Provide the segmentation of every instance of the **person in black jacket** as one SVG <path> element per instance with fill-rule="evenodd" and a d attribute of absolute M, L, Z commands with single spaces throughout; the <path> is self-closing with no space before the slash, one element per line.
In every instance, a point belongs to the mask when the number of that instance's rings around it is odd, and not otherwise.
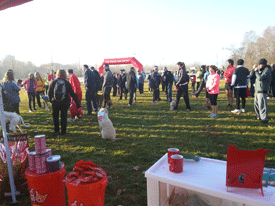
<path fill-rule="evenodd" d="M 157 101 L 160 101 L 159 91 L 159 87 L 161 79 L 161 77 L 159 73 L 158 72 L 158 66 L 155 66 L 155 68 L 150 80 L 150 86 L 153 90 L 153 103 L 157 103 Z"/>
<path fill-rule="evenodd" d="M 165 75 L 166 77 L 166 97 L 168 102 L 171 102 L 172 100 L 172 89 L 174 80 L 174 76 L 173 76 L 172 72 L 167 70 Z"/>
<path fill-rule="evenodd" d="M 275 63 L 271 64 L 271 74 L 272 76 L 270 88 L 270 96 L 273 98 L 275 98 L 275 64 L 273 64 Z"/>
<path fill-rule="evenodd" d="M 50 84 L 48 92 L 50 102 L 52 103 L 52 111 L 54 126 L 54 134 L 59 134 L 59 110 L 61 113 L 61 135 L 65 135 L 66 134 L 67 122 L 67 112 L 70 106 L 70 95 L 76 103 L 76 107 L 77 109 L 81 107 L 80 103 L 79 105 L 78 97 L 74 92 L 71 85 L 66 79 L 67 78 L 66 71 L 62 69 L 59 69 L 56 74 L 57 78 Z M 61 90 L 58 89 L 59 85 L 61 85 Z M 61 99 L 57 96 L 61 94 Z M 65 87 L 65 91 L 63 86 L 62 85 L 66 86 Z M 62 93 L 59 92 L 62 91 Z"/>
<path fill-rule="evenodd" d="M 87 110 L 88 110 L 87 115 L 91 115 L 93 110 L 94 110 L 96 113 L 98 109 L 97 106 L 96 95 L 97 95 L 99 80 L 99 75 L 97 71 L 93 70 L 93 71 L 89 69 L 90 68 L 86 65 L 84 65 L 84 86 L 86 90 L 86 94 L 85 95 Z M 92 105 L 93 102 L 93 107 Z"/>
<path fill-rule="evenodd" d="M 255 69 L 258 65 L 256 63 L 254 66 L 253 64 L 253 69 L 250 73 L 250 91 L 251 95 L 249 96 L 254 97 L 255 89 L 254 85 L 255 83 L 256 77 L 255 73 Z"/>
<path fill-rule="evenodd" d="M 182 95 L 183 95 L 186 106 L 186 110 L 187 112 L 191 111 L 191 108 L 189 102 L 188 89 L 189 77 L 187 74 L 185 64 L 182 62 L 178 62 L 177 65 L 179 70 L 178 75 L 178 79 L 176 83 L 177 90 L 176 101 L 176 105 L 172 111 L 177 111 L 179 102 Z"/>
<path fill-rule="evenodd" d="M 130 94 L 129 103 L 128 105 L 131 106 L 133 103 L 133 97 L 136 90 L 137 82 L 136 76 L 135 73 L 135 68 L 133 67 L 131 67 L 130 71 L 127 75 L 127 88 Z"/>
<path fill-rule="evenodd" d="M 124 92 L 125 98 L 126 101 L 127 99 L 127 93 L 128 93 L 125 83 L 126 85 L 126 74 L 124 69 L 120 70 L 120 72 L 121 72 L 118 79 L 118 83 L 120 91 L 120 100 L 122 100 L 122 96 Z"/>
<path fill-rule="evenodd" d="M 117 83 L 118 85 L 117 73 L 114 72 L 113 75 L 114 79 L 113 86 L 113 96 L 116 96 L 117 94 Z"/>

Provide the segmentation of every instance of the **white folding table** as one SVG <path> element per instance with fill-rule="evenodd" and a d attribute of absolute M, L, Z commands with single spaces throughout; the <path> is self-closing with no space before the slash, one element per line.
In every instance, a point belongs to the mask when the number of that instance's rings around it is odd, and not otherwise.
<path fill-rule="evenodd" d="M 261 195 L 260 189 L 254 189 L 226 187 L 226 161 L 214 160 L 216 159 L 203 158 L 198 162 L 187 160 L 189 161 L 184 161 L 183 172 L 181 173 L 174 173 L 169 171 L 169 167 L 167 159 L 167 153 L 145 172 L 145 176 L 147 179 L 147 200 L 148 206 L 152 206 L 163 205 L 164 198 L 168 196 L 171 192 L 171 186 L 173 186 L 187 189 L 199 194 L 203 194 L 215 198 L 219 198 L 227 202 L 234 202 L 234 205 L 265 206 L 275 206 L 275 187 L 264 187 L 264 196 Z M 163 185 L 170 189 L 165 189 L 164 193 L 162 189 Z"/>

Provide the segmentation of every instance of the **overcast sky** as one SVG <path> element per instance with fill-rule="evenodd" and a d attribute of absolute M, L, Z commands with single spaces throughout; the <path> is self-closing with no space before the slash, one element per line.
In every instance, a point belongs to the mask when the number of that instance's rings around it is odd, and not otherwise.
<path fill-rule="evenodd" d="M 53 61 L 63 64 L 78 63 L 80 58 L 81 64 L 101 64 L 105 58 L 130 57 L 134 56 L 143 64 L 175 63 L 179 61 L 190 63 L 197 61 L 206 64 L 220 64 L 228 58 L 229 52 L 221 49 L 233 44 L 238 45 L 242 42 L 245 33 L 254 30 L 259 36 L 269 26 L 274 26 L 275 12 L 275 1 L 271 0 L 256 1 L 252 0 L 233 0 L 229 1 L 219 0 L 138 0 L 35 0 L 20 6 L 0 11 L 0 61 L 8 54 L 14 55 L 17 60 L 24 61 L 31 61 L 38 66 L 44 63 L 51 63 L 51 56 Z"/>

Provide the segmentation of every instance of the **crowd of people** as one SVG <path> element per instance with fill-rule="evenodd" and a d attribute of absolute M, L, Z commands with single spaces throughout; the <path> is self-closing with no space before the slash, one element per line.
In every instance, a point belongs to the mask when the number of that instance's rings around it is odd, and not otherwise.
<path fill-rule="evenodd" d="M 178 62 L 177 65 L 178 70 L 173 73 L 165 67 L 163 73 L 160 75 L 158 66 L 155 66 L 148 76 L 148 92 L 153 92 L 153 104 L 157 103 L 161 100 L 160 95 L 160 84 L 167 97 L 165 101 L 174 103 L 171 110 L 177 112 L 181 96 L 183 96 L 187 112 L 191 111 L 188 89 L 189 82 L 191 81 L 192 91 L 192 96 L 196 99 L 205 88 L 205 101 L 206 109 L 212 109 L 212 113 L 208 117 L 213 118 L 218 118 L 218 96 L 220 92 L 220 79 L 225 78 L 225 88 L 227 100 L 227 109 L 233 109 L 234 96 L 236 100 L 236 108 L 230 112 L 236 114 L 245 112 L 246 98 L 249 96 L 254 97 L 255 120 L 259 120 L 263 123 L 268 123 L 268 111 L 267 98 L 275 98 L 275 64 L 268 65 L 266 59 L 260 59 L 251 72 L 244 66 L 244 62 L 241 58 L 237 62 L 237 67 L 234 67 L 234 61 L 230 58 L 227 62 L 227 68 L 225 72 L 221 71 L 214 65 L 207 66 L 202 65 L 198 72 L 192 71 L 188 74 L 184 62 Z M 49 101 L 52 105 L 52 113 L 54 125 L 53 134 L 66 134 L 67 123 L 67 113 L 70 109 L 70 118 L 68 121 L 74 121 L 83 116 L 83 111 L 81 107 L 82 95 L 81 83 L 71 68 L 67 72 L 61 68 L 56 72 L 52 71 L 43 78 L 38 72 L 34 73 L 30 73 L 25 81 L 19 80 L 15 82 L 14 74 L 12 70 L 8 70 L 5 75 L 1 84 L 3 89 L 3 94 L 4 110 L 20 114 L 19 109 L 20 98 L 19 92 L 23 86 L 29 98 L 29 112 L 36 112 L 36 100 L 38 108 L 42 108 L 41 97 L 46 108 Z M 99 111 L 98 91 L 102 90 L 103 107 L 110 109 L 112 108 L 111 92 L 113 88 L 113 96 L 119 96 L 120 101 L 123 97 L 127 100 L 129 92 L 129 101 L 128 105 L 131 106 L 137 101 L 137 89 L 140 95 L 144 95 L 144 81 L 147 75 L 142 71 L 136 71 L 134 67 L 131 67 L 129 73 L 122 69 L 119 74 L 111 72 L 108 64 L 104 64 L 104 74 L 100 74 L 94 67 L 83 66 L 84 72 L 84 81 L 85 95 L 87 111 L 86 116 Z M 175 100 L 172 100 L 172 90 L 176 91 Z M 59 127 L 59 112 L 61 117 L 61 133 Z"/>

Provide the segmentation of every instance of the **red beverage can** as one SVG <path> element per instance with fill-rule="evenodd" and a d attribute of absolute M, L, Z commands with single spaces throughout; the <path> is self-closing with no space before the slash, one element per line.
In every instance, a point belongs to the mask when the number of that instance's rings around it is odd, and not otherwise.
<path fill-rule="evenodd" d="M 179 173 L 183 172 L 183 156 L 181 155 L 172 155 L 171 158 L 169 168 L 170 171 L 175 173 Z"/>
<path fill-rule="evenodd" d="M 29 168 L 31 171 L 35 171 L 36 169 L 35 160 L 36 156 L 36 152 L 31 152 L 28 154 L 29 162 Z"/>
<path fill-rule="evenodd" d="M 37 174 L 42 174 L 47 172 L 46 161 L 46 154 L 41 154 L 43 155 L 37 155 L 35 156 L 35 160 L 36 170 Z"/>
<path fill-rule="evenodd" d="M 46 140 L 45 135 L 37 135 L 34 137 L 35 143 L 35 150 L 37 155 L 40 155 L 46 153 Z"/>
<path fill-rule="evenodd" d="M 174 155 L 179 154 L 179 149 L 177 148 L 169 148 L 168 151 L 168 161 L 169 165 L 171 161 L 171 156 Z"/>
<path fill-rule="evenodd" d="M 52 150 L 50 149 L 46 149 L 46 158 L 50 157 L 51 155 L 52 157 Z"/>

